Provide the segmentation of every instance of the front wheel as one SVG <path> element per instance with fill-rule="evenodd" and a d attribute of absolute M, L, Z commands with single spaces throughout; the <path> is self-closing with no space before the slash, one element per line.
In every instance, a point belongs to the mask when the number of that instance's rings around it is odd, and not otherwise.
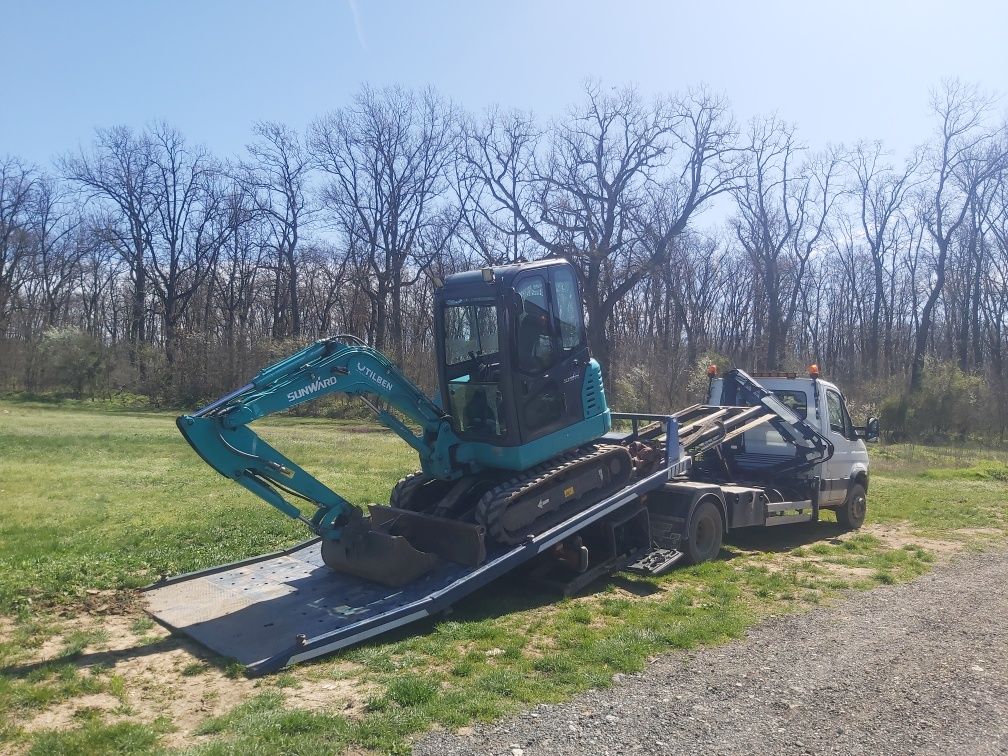
<path fill-rule="evenodd" d="M 849 490 L 846 502 L 836 510 L 837 522 L 844 528 L 850 530 L 859 529 L 863 524 L 866 514 L 867 503 L 865 486 L 857 482 Z"/>
<path fill-rule="evenodd" d="M 687 562 L 691 564 L 698 564 L 715 558 L 719 552 L 722 544 L 723 534 L 723 524 L 718 507 L 709 499 L 700 503 L 693 512 L 687 531 L 684 552 Z"/>

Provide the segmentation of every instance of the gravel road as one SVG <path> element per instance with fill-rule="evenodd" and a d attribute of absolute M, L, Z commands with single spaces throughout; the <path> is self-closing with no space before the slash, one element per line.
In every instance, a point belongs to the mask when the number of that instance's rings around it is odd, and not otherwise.
<path fill-rule="evenodd" d="M 414 745 L 416 754 L 498 754 L 522 756 L 550 753 L 570 754 L 665 753 L 888 753 L 1008 753 L 1008 552 L 999 551 L 961 558 L 911 583 L 858 594 L 834 607 L 772 620 L 751 631 L 745 638 L 722 647 L 663 656 L 638 675 L 619 676 L 612 689 L 588 692 L 565 704 L 545 706 L 466 735 L 433 732 Z"/>

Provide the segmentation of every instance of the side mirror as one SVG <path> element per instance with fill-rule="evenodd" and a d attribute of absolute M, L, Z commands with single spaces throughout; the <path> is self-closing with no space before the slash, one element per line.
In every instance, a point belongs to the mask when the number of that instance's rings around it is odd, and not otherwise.
<path fill-rule="evenodd" d="M 855 431 L 857 437 L 868 442 L 877 441 L 879 438 L 879 422 L 877 418 L 873 417 L 869 417 L 866 421 L 865 426 L 860 428 L 856 428 Z"/>

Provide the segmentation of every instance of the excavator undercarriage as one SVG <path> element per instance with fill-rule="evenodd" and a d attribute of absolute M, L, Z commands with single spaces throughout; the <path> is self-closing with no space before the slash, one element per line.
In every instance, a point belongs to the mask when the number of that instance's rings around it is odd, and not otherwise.
<path fill-rule="evenodd" d="M 486 560 L 488 537 L 492 543 L 513 545 L 539 533 L 625 487 L 634 475 L 633 461 L 625 446 L 602 444 L 583 447 L 517 475 L 472 476 L 448 482 L 427 475 L 420 471 L 400 480 L 391 493 L 389 506 L 371 505 L 369 518 L 355 518 L 339 541 L 323 540 L 322 560 L 333 569 L 371 579 L 387 585 L 406 585 L 431 568 L 440 559 L 476 568 Z"/>

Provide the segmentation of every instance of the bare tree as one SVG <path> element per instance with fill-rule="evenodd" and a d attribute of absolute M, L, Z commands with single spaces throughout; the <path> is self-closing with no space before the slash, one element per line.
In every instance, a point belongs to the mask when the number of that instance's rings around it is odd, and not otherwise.
<path fill-rule="evenodd" d="M 115 209 L 116 213 L 108 229 L 111 240 L 129 268 L 132 288 L 129 334 L 131 346 L 131 360 L 144 377 L 144 367 L 138 347 L 147 341 L 147 309 L 148 277 L 147 261 L 151 245 L 151 220 L 157 209 L 152 146 L 146 134 L 138 135 L 128 128 L 121 126 L 97 131 L 94 149 L 89 153 L 83 151 L 62 157 L 60 164 L 66 177 L 81 187 L 88 198 L 96 199 Z"/>
<path fill-rule="evenodd" d="M 56 326 L 62 320 L 61 314 L 66 308 L 71 286 L 77 277 L 77 268 L 86 251 L 90 240 L 86 233 L 81 233 L 81 218 L 71 210 L 66 200 L 66 188 L 50 176 L 42 176 L 38 181 L 31 208 L 31 223 L 34 252 L 33 257 L 33 271 L 40 281 L 44 300 L 46 326 Z"/>
<path fill-rule="evenodd" d="M 160 303 L 166 359 L 170 366 L 174 362 L 178 328 L 191 299 L 213 268 L 231 227 L 228 223 L 221 223 L 219 217 L 224 200 L 218 181 L 218 170 L 209 154 L 201 147 L 189 148 L 180 132 L 164 124 L 158 124 L 151 133 L 153 171 L 156 177 L 154 189 L 156 211 L 151 223 L 150 267 L 155 294 Z"/>
<path fill-rule="evenodd" d="M 920 389 L 924 370 L 925 356 L 935 308 L 944 287 L 949 252 L 954 236 L 968 217 L 980 186 L 1003 169 L 1005 155 L 998 148 L 998 131 L 989 127 L 986 122 L 992 103 L 991 99 L 981 95 L 976 88 L 956 81 L 947 81 L 932 96 L 932 110 L 938 122 L 937 140 L 928 147 L 926 165 L 930 173 L 928 184 L 921 196 L 921 216 L 936 252 L 930 286 L 920 314 L 911 364 L 910 387 L 913 392 Z"/>
<path fill-rule="evenodd" d="M 538 178 L 541 174 L 537 155 L 544 134 L 532 114 L 491 108 L 480 123 L 471 118 L 464 121 L 461 148 L 455 164 L 455 189 L 467 233 L 463 237 L 477 253 L 481 261 L 486 264 L 517 262 L 533 254 L 535 246 L 525 225 L 525 219 L 535 218 L 541 201 Z"/>
<path fill-rule="evenodd" d="M 881 334 L 885 313 L 893 304 L 887 300 L 886 275 L 892 275 L 888 268 L 901 241 L 899 217 L 906 210 L 908 198 L 917 185 L 917 171 L 921 159 L 919 151 L 906 162 L 901 171 L 894 170 L 885 160 L 885 151 L 880 141 L 860 142 L 852 152 L 848 161 L 854 175 L 853 191 L 858 201 L 860 225 L 872 261 L 873 287 L 869 331 L 866 345 L 870 375 L 876 377 L 879 373 L 879 355 L 882 344 Z M 885 353 L 889 353 L 891 334 L 887 329 L 885 336 Z"/>
<path fill-rule="evenodd" d="M 363 87 L 351 105 L 319 119 L 311 127 L 310 146 L 316 160 L 329 179 L 323 198 L 341 232 L 352 237 L 354 245 L 365 255 L 375 283 L 375 345 L 383 350 L 387 333 L 391 337 L 392 349 L 400 363 L 403 358 L 402 317 L 403 289 L 413 284 L 431 261 L 422 251 L 421 237 L 437 216 L 437 203 L 448 188 L 447 173 L 457 140 L 454 108 L 431 90 L 418 94 L 395 86 L 378 91 Z"/>
<path fill-rule="evenodd" d="M 249 320 L 255 301 L 257 279 L 261 277 L 266 249 L 266 236 L 270 233 L 261 222 L 263 218 L 248 187 L 240 181 L 229 180 L 224 187 L 219 222 L 226 226 L 218 236 L 226 241 L 221 249 L 208 284 L 208 300 L 219 309 L 223 324 L 223 336 L 227 359 L 227 368 L 223 379 L 230 384 L 238 379 L 238 341 L 241 336 L 243 346 L 247 346 Z"/>
<path fill-rule="evenodd" d="M 804 148 L 797 143 L 793 127 L 772 117 L 754 120 L 750 126 L 745 154 L 745 167 L 733 193 L 737 204 L 737 214 L 733 222 L 736 237 L 749 256 L 760 279 L 766 308 L 766 368 L 777 369 L 781 366 L 785 344 L 796 314 L 811 254 L 822 239 L 833 207 L 838 196 L 837 177 L 842 155 L 835 148 L 812 160 L 803 158 Z"/>
<path fill-rule="evenodd" d="M 691 365 L 697 361 L 701 350 L 707 347 L 714 324 L 711 317 L 723 292 L 723 288 L 727 281 L 724 248 L 718 238 L 690 233 L 683 236 L 661 271 L 661 275 L 677 314 L 675 319 L 667 311 L 661 319 L 667 322 L 674 320 L 681 322 L 687 350 L 687 363 Z M 679 334 L 670 334 L 677 338 Z"/>
<path fill-rule="evenodd" d="M 482 133 L 470 137 L 467 153 L 478 177 L 489 187 L 491 196 L 517 223 L 512 234 L 517 239 L 517 227 L 550 255 L 568 257 L 577 270 L 591 327 L 589 334 L 592 349 L 610 378 L 611 347 L 609 338 L 615 306 L 669 256 L 673 240 L 685 231 L 690 218 L 712 197 L 728 189 L 734 174 L 732 145 L 733 129 L 724 101 L 702 90 L 682 96 L 646 102 L 633 87 L 611 92 L 594 83 L 587 83 L 584 104 L 572 110 L 568 118 L 555 124 L 550 133 L 550 153 L 540 161 L 535 159 L 536 136 L 512 115 L 491 120 Z M 518 182 L 515 168 L 533 172 Z"/>
<path fill-rule="evenodd" d="M 28 235 L 28 215 L 37 178 L 34 170 L 15 158 L 8 156 L 0 160 L 0 334 L 6 322 L 11 301 L 19 279 L 24 272 L 22 265 L 29 252 L 30 242 Z"/>
<path fill-rule="evenodd" d="M 312 210 L 308 203 L 307 189 L 311 167 L 310 158 L 295 130 L 283 124 L 274 122 L 258 122 L 253 129 L 257 140 L 246 147 L 250 157 L 243 178 L 254 191 L 258 209 L 266 219 L 271 230 L 272 244 L 276 253 L 276 274 L 273 297 L 273 336 L 299 338 L 302 330 L 298 268 L 296 256 L 299 241 Z"/>

